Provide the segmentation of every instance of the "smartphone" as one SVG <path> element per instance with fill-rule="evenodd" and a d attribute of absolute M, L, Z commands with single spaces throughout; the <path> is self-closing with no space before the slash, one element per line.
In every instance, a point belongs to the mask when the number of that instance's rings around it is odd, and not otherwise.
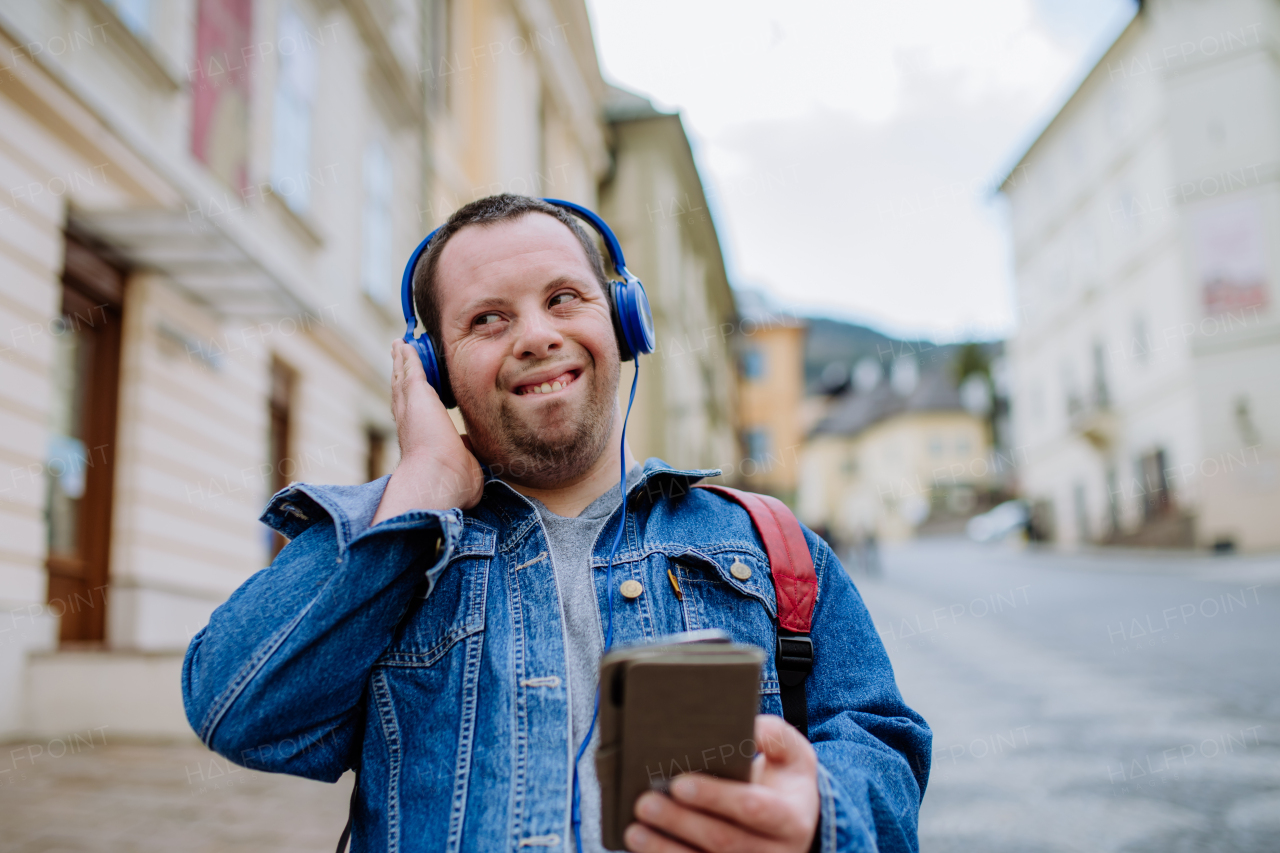
<path fill-rule="evenodd" d="M 747 782 L 755 753 L 754 724 L 760 702 L 760 676 L 765 654 L 757 647 L 731 643 L 721 631 L 675 635 L 653 644 L 620 648 L 605 655 L 600 666 L 600 740 L 595 759 L 601 794 L 602 845 L 611 850 L 624 850 L 623 833 L 634 819 L 634 805 L 639 796 L 649 790 L 666 790 L 671 780 L 682 773 L 697 772 Z"/>

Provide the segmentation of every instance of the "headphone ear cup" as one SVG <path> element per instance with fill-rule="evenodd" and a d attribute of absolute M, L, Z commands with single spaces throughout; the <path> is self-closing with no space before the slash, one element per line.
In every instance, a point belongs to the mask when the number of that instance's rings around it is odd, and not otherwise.
<path fill-rule="evenodd" d="M 427 381 L 435 391 L 447 408 L 451 408 L 456 405 L 441 371 L 432 342 L 427 334 L 415 338 L 407 334 L 404 339 L 414 350 L 417 354 L 423 367 Z"/>
<path fill-rule="evenodd" d="M 623 295 L 621 291 L 624 286 L 624 282 L 617 281 L 609 281 L 608 294 L 610 298 L 611 319 L 614 329 L 620 355 L 620 360 L 624 362 L 634 360 L 635 354 L 628 343 L 622 322 L 620 306 Z"/>
<path fill-rule="evenodd" d="M 656 341 L 651 310 L 642 283 L 633 276 L 627 273 L 627 279 L 613 283 L 615 329 L 619 334 L 619 345 L 624 361 L 633 359 L 636 355 L 652 353 L 656 347 Z"/>

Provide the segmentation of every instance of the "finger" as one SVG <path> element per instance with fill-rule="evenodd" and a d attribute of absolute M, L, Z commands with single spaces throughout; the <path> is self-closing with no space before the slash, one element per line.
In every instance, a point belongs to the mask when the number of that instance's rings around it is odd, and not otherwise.
<path fill-rule="evenodd" d="M 403 342 L 397 341 L 392 344 L 393 374 L 393 385 L 399 385 L 405 374 L 405 366 L 406 362 Z"/>
<path fill-rule="evenodd" d="M 690 848 L 656 831 L 638 823 L 633 823 L 627 829 L 624 836 L 626 848 L 633 853 L 697 853 Z"/>
<path fill-rule="evenodd" d="M 654 792 L 648 792 L 637 801 L 635 813 L 644 823 L 700 850 L 717 851 L 734 851 L 760 848 L 760 844 L 775 837 L 775 832 L 763 833 L 742 825 L 736 820 L 723 818 L 682 804 Z M 733 783 L 741 792 L 745 783 Z"/>
<path fill-rule="evenodd" d="M 407 344 L 401 342 L 404 356 L 404 365 L 402 371 L 402 381 L 406 392 L 411 388 L 421 388 L 428 391 L 430 397 L 439 397 L 438 391 L 427 380 L 425 371 L 419 354 Z"/>
<path fill-rule="evenodd" d="M 803 765 L 811 761 L 814 754 L 812 747 L 806 738 L 797 730 L 783 719 L 777 716 L 760 714 L 756 716 L 755 729 L 755 737 L 757 748 L 764 756 L 768 764 L 777 767 L 784 767 L 795 764 Z"/>
<path fill-rule="evenodd" d="M 792 805 L 782 794 L 766 786 L 716 778 L 700 774 L 686 774 L 672 781 L 671 792 L 675 804 L 687 807 L 718 822 L 741 827 L 755 834 L 771 838 L 786 838 L 795 831 L 797 822 Z"/>
<path fill-rule="evenodd" d="M 415 377 L 420 376 L 425 382 L 425 370 L 422 365 L 421 359 L 416 351 L 405 342 L 401 341 L 400 343 L 404 360 L 406 372 Z"/>

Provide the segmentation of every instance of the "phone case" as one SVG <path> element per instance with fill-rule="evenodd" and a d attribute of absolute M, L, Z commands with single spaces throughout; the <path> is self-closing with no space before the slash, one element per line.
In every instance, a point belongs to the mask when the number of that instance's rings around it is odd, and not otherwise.
<path fill-rule="evenodd" d="M 634 803 L 641 794 L 650 789 L 665 790 L 671 779 L 681 773 L 698 772 L 741 781 L 748 781 L 754 753 L 754 721 L 760 705 L 760 675 L 765 653 L 757 647 L 712 641 L 668 643 L 620 649 L 606 655 L 601 664 L 600 740 L 595 759 L 601 794 L 602 845 L 611 850 L 624 850 L 623 833 L 634 818 Z"/>

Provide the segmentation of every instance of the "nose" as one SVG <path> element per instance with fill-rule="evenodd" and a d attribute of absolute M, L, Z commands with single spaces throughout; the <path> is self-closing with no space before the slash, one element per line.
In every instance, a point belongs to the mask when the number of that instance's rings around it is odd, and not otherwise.
<path fill-rule="evenodd" d="M 542 310 L 528 314 L 524 314 L 518 322 L 516 335 L 513 344 L 513 353 L 517 358 L 539 360 L 550 356 L 564 346 L 564 340 L 552 317 Z"/>

